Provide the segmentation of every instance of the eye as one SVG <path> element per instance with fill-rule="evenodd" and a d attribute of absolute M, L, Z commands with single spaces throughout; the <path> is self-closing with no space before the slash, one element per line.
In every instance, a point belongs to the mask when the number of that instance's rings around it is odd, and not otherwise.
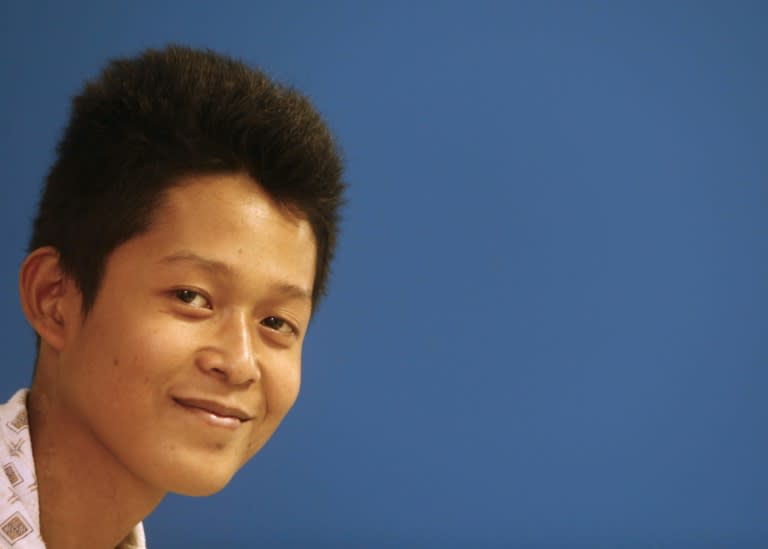
<path fill-rule="evenodd" d="M 296 333 L 297 331 L 292 325 L 285 320 L 279 317 L 274 316 L 270 316 L 261 321 L 261 324 L 269 328 L 282 334 L 290 335 Z"/>
<path fill-rule="evenodd" d="M 211 308 L 209 301 L 200 293 L 196 291 L 188 289 L 179 289 L 174 292 L 175 296 L 181 301 L 194 307 L 201 308 Z"/>

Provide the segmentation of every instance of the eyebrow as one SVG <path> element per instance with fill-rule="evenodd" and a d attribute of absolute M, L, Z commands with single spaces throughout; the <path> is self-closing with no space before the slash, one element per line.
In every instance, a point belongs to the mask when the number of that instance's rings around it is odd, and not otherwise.
<path fill-rule="evenodd" d="M 234 272 L 231 266 L 224 262 L 205 257 L 189 251 L 181 251 L 172 254 L 161 259 L 159 263 L 163 264 L 184 263 L 191 263 L 215 274 L 226 276 L 230 278 L 234 276 Z M 312 296 L 311 292 L 295 284 L 284 282 L 280 282 L 273 285 L 273 290 L 280 294 L 286 298 L 291 298 L 312 301 Z"/>

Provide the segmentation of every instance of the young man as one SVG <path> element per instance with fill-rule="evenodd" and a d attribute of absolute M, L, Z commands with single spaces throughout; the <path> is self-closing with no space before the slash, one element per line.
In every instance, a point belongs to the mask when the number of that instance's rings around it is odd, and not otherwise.
<path fill-rule="evenodd" d="M 328 129 L 306 99 L 237 61 L 209 52 L 172 47 L 113 62 L 74 99 L 72 115 L 44 189 L 28 255 L 20 270 L 20 293 L 24 312 L 40 339 L 33 383 L 0 408 L 0 456 L 5 474 L 0 485 L 0 547 L 105 549 L 145 547 L 141 522 L 169 492 L 201 496 L 217 492 L 264 445 L 293 404 L 299 392 L 301 348 L 314 306 L 324 291 L 335 244 L 339 205 L 342 199 L 341 164 Z"/>

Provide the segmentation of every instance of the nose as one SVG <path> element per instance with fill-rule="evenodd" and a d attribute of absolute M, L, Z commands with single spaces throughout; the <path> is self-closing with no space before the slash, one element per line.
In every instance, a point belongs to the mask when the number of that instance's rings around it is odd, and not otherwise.
<path fill-rule="evenodd" d="M 207 346 L 198 352 L 196 360 L 198 367 L 208 374 L 216 377 L 232 385 L 249 385 L 262 377 L 249 319 L 245 313 L 233 313 L 216 327 L 214 340 Z"/>

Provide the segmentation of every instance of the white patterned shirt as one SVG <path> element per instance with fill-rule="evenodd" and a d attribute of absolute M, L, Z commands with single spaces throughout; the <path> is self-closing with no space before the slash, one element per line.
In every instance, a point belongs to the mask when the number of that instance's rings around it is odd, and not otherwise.
<path fill-rule="evenodd" d="M 45 544 L 40 533 L 38 496 L 34 462 L 29 431 L 26 403 L 28 391 L 22 388 L 6 404 L 0 404 L 0 461 L 4 474 L 0 474 L 0 549 L 45 549 Z M 143 527 L 140 522 L 116 549 L 146 549 Z"/>

